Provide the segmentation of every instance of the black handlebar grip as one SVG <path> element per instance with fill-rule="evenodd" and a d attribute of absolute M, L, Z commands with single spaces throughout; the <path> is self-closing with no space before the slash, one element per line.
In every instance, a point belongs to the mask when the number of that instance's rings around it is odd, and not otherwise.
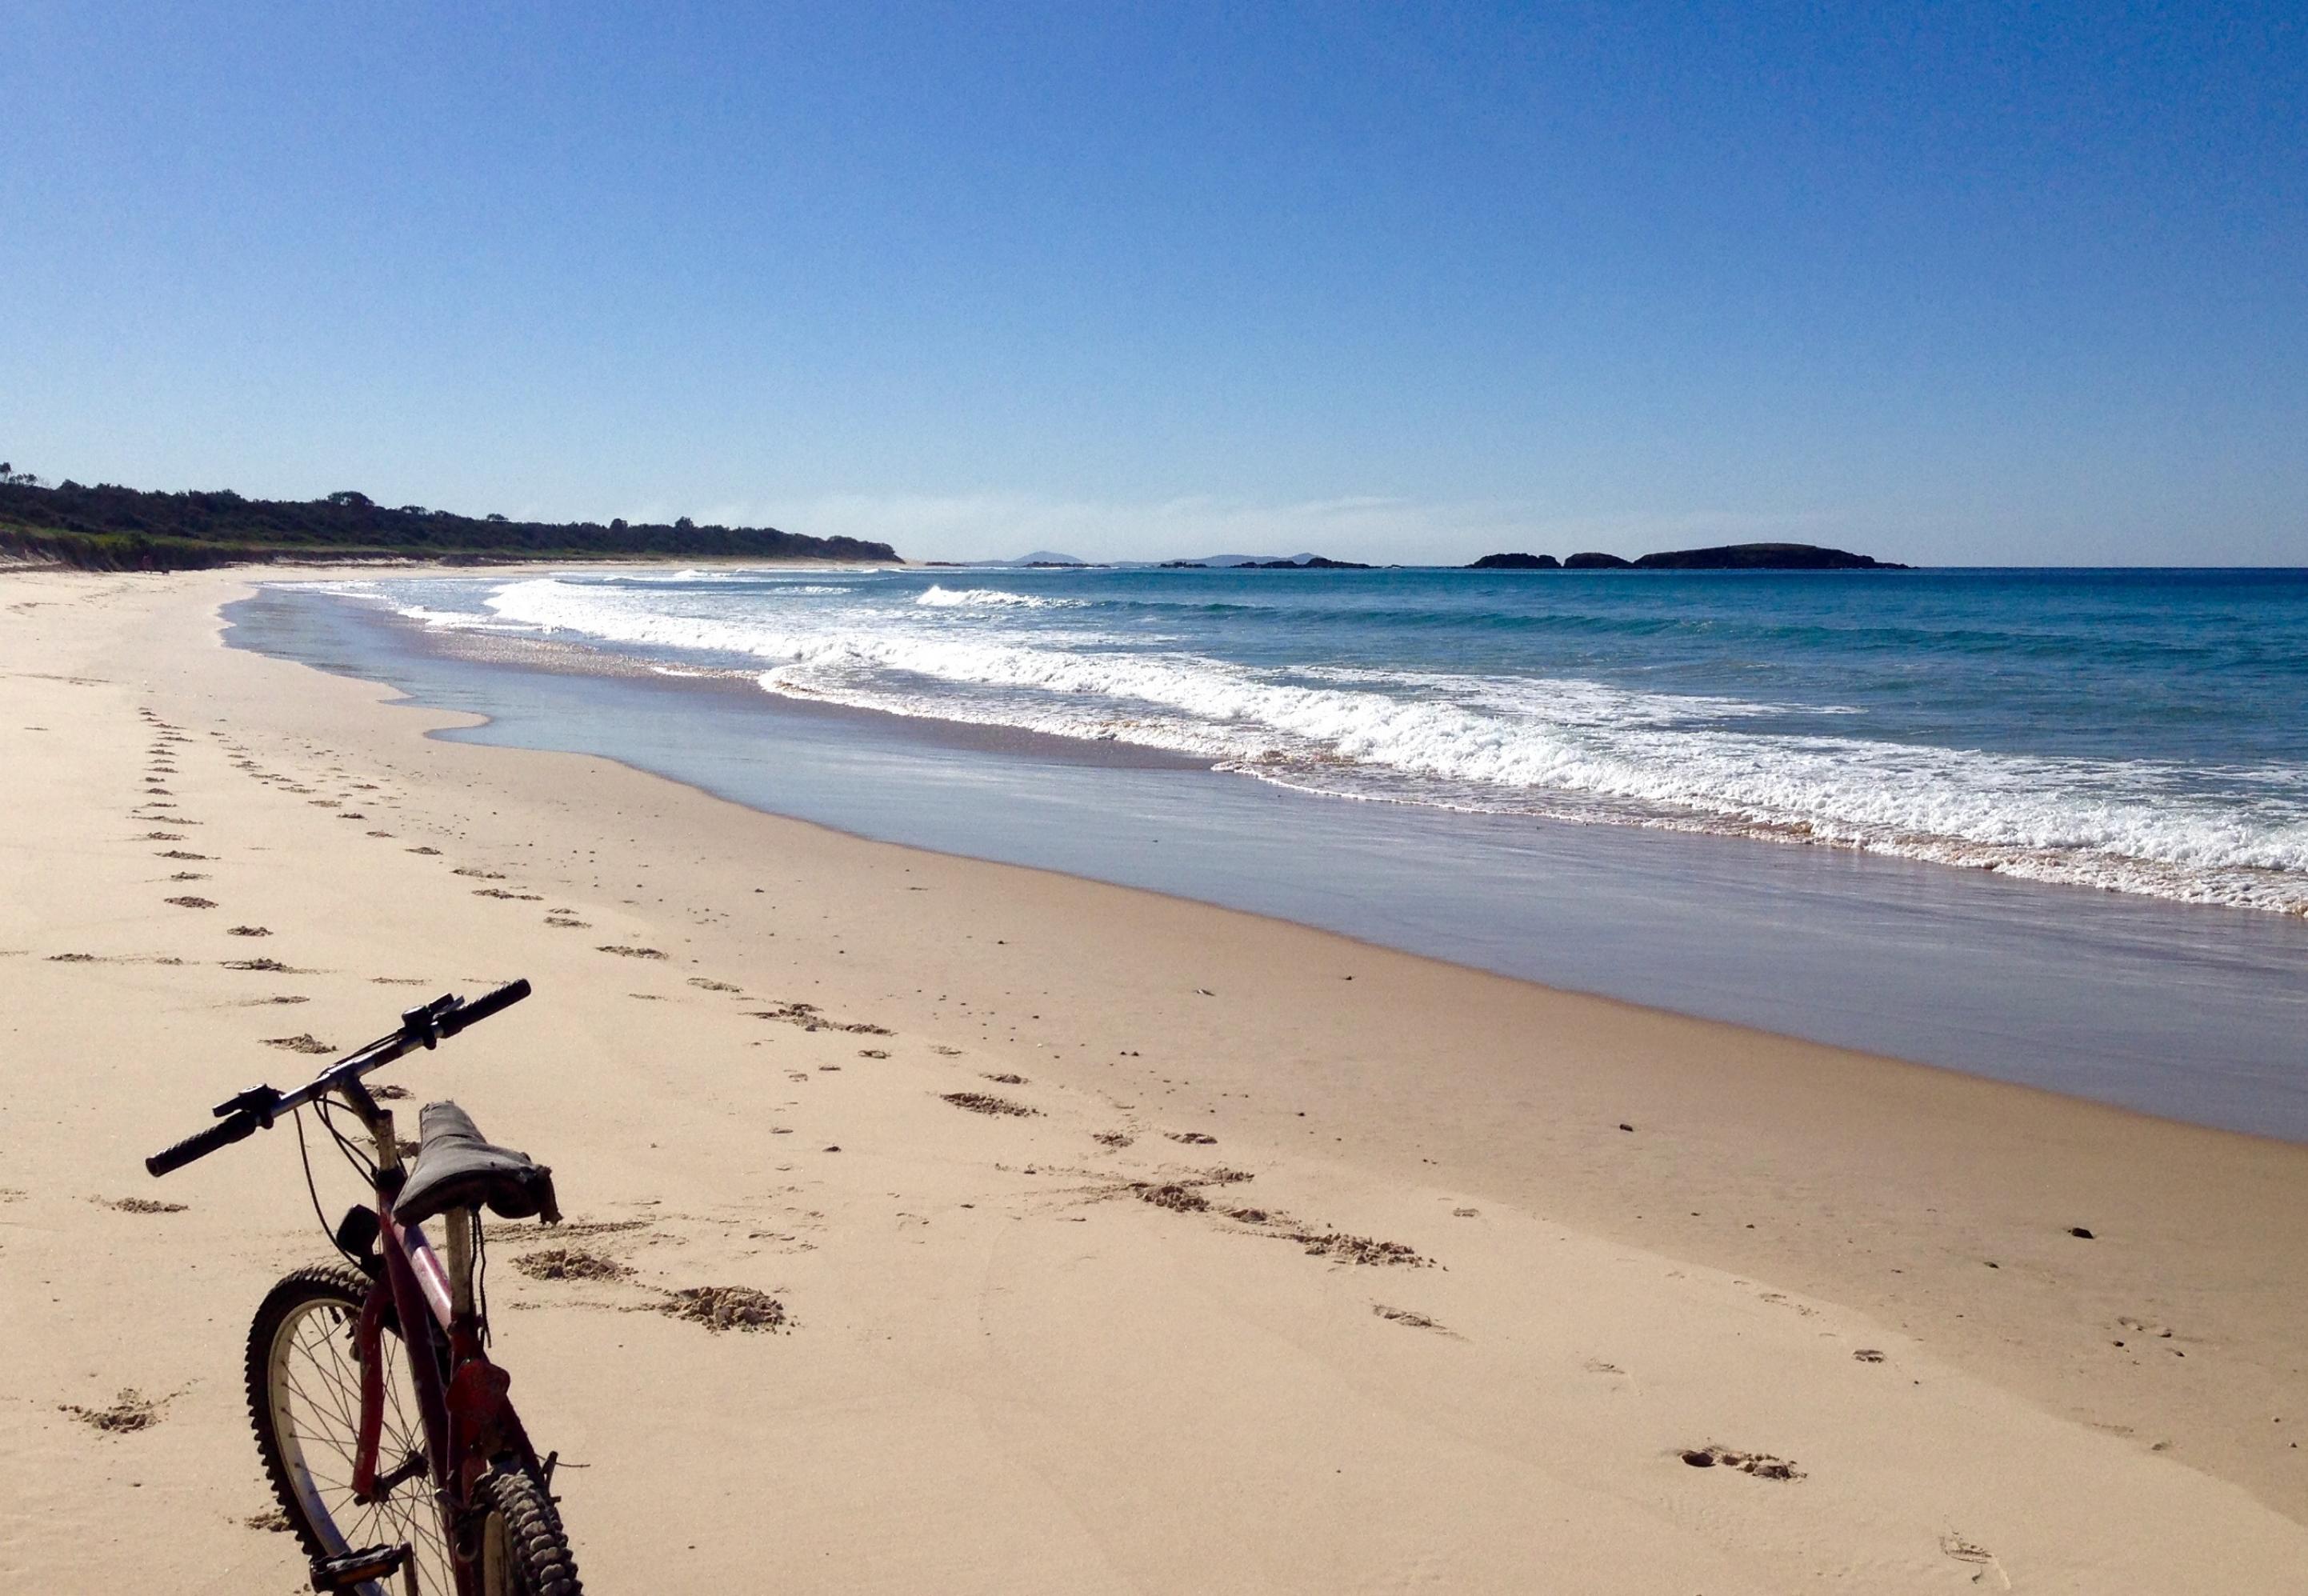
<path fill-rule="evenodd" d="M 492 1016 L 530 995 L 532 988 L 526 978 L 517 979 L 456 1008 L 442 1018 L 439 1030 L 444 1037 L 452 1037 L 468 1026 Z"/>
<path fill-rule="evenodd" d="M 213 1126 L 183 1140 L 144 1161 L 149 1173 L 157 1178 L 254 1133 L 261 1123 L 254 1115 L 242 1112 L 228 1116 Z"/>

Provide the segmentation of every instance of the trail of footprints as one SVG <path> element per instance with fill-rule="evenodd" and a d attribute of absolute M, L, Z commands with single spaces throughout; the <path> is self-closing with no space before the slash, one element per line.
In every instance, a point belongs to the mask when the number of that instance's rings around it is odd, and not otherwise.
<path fill-rule="evenodd" d="M 512 1261 L 515 1271 L 564 1305 L 659 1313 L 714 1333 L 790 1332 L 796 1324 L 779 1296 L 746 1285 L 667 1286 L 650 1282 L 629 1255 L 684 1242 L 681 1229 L 692 1225 L 727 1229 L 745 1221 L 654 1215 L 577 1221 L 528 1235 Z M 1255 1205 L 1236 1194 L 1255 1177 L 1226 1166 L 1133 1171 L 1029 1164 L 1022 1174 L 1076 1177 L 1074 1186 L 1031 1188 L 1078 1205 L 1128 1200 L 1240 1235 L 1285 1241 L 1336 1266 L 1419 1269 L 1435 1266 L 1409 1246 L 1300 1222 L 1280 1209 Z M 185 844 L 202 821 L 180 810 L 171 782 L 197 739 L 146 708 L 139 712 L 152 735 L 131 820 L 151 827 L 141 840 L 161 844 L 154 857 L 178 867 L 168 884 L 212 880 L 219 858 Z M 340 764 L 304 779 L 268 767 L 222 732 L 211 732 L 233 770 L 344 820 L 368 821 L 367 805 L 398 807 L 398 801 L 375 782 L 351 780 Z M 685 979 L 700 998 L 724 997 L 752 1018 L 803 1030 L 890 1038 L 891 1031 L 871 1022 L 829 1017 L 810 1003 L 753 998 L 736 983 L 696 974 Z M 1804 1471 L 1788 1459 L 1709 1444 L 1675 1454 L 1684 1464 L 1782 1481 L 1800 1481 Z M 129 1433 L 157 1422 L 166 1406 L 125 1391 L 111 1408 L 66 1410 L 107 1434 Z M 938 1093 L 946 1103 L 995 1123 L 1020 1126 L 1044 1116 L 1042 1109 L 971 1087 Z M 806 1234 L 824 1229 L 824 1214 L 795 1203 L 784 1212 L 785 1229 L 747 1229 L 745 1238 L 796 1252 L 815 1247 Z M 469 864 L 449 867 L 476 896 L 502 902 L 545 902 L 542 895 L 504 884 L 505 873 Z M 1459 1333 L 1417 1309 L 1374 1301 L 1371 1315 L 1382 1324 L 1455 1339 Z M 1145 1126 L 1092 1132 L 1093 1159 L 1110 1160 L 1138 1145 Z M 604 957 L 659 964 L 669 961 L 663 949 L 610 941 L 594 950 Z M 263 1039 L 268 1047 L 318 1056 L 334 1048 L 307 1031 Z M 2001 1575 L 1993 1555 L 1951 1533 L 1945 1554 Z M 250 957 L 220 961 L 236 971 L 281 975 L 306 973 L 276 958 Z M 183 1212 L 183 1205 L 135 1198 L 98 1200 L 118 1211 L 143 1216 Z M 561 929 L 591 929 L 574 907 L 547 905 L 542 923 Z M 1017 1089 L 1032 1083 L 1014 1071 L 971 1072 L 990 1084 Z M 122 962 L 135 956 L 60 953 L 47 956 L 57 963 Z M 1171 1143 L 1199 1148 L 1217 1144 L 1207 1132 L 1162 1132 Z M 936 1043 L 926 1049 L 950 1068 L 963 1069 L 964 1049 Z M 181 892 L 165 900 L 173 906 L 206 910 L 219 906 L 206 897 Z M 224 934 L 251 939 L 272 935 L 263 925 L 238 924 Z M 303 995 L 288 994 L 244 1000 L 258 1005 L 302 1004 Z M 439 847 L 418 842 L 401 846 L 413 858 L 441 858 Z M 862 1060 L 887 1060 L 888 1048 L 858 1048 Z M 391 830 L 373 825 L 366 837 L 397 841 Z M 789 1083 L 807 1083 L 814 1072 L 788 1071 Z M 380 984 L 426 984 L 397 977 L 375 976 Z M 509 1305 L 518 1310 L 548 1306 L 525 1298 Z M 666 1002 L 666 994 L 635 992 L 635 998 Z M 183 960 L 151 954 L 141 962 L 182 963 Z M 1854 1356 L 1879 1362 L 1882 1354 L 1864 1349 Z M 820 1064 L 815 1074 L 838 1073 L 839 1065 Z"/>
<path fill-rule="evenodd" d="M 1247 1172 L 1221 1169 L 1156 1171 L 1135 1180 L 1084 1169 L 1080 1195 L 1090 1200 L 1134 1199 L 1176 1214 L 1203 1217 L 1235 1231 L 1287 1240 L 1308 1255 L 1348 1265 L 1427 1267 L 1432 1263 L 1405 1245 L 1301 1224 L 1279 1210 L 1212 1200 L 1204 1194 L 1249 1181 Z M 521 1254 L 514 1264 L 524 1275 L 549 1285 L 618 1285 L 652 1296 L 650 1306 L 718 1332 L 790 1328 L 782 1303 L 746 1287 L 666 1288 L 637 1284 L 631 1266 L 599 1253 L 559 1244 Z M 166 844 L 155 857 L 189 868 L 171 874 L 170 885 L 214 879 L 218 856 L 183 845 L 201 820 L 182 811 L 168 783 L 199 740 L 148 708 L 139 712 L 152 738 L 131 818 L 153 828 L 142 840 Z M 270 767 L 222 732 L 211 732 L 229 766 L 250 779 L 344 819 L 367 820 L 366 805 L 398 806 L 378 783 L 351 780 L 342 765 L 331 763 L 319 775 L 301 776 Z M 686 982 L 698 992 L 752 1005 L 741 1011 L 752 1018 L 814 1033 L 831 1031 L 884 1040 L 893 1032 L 876 1022 L 829 1015 L 807 1001 L 753 999 L 736 983 L 693 975 Z M 504 871 L 456 863 L 448 868 L 477 896 L 504 902 L 544 902 L 544 896 L 507 884 Z M 1042 1109 L 985 1091 L 960 1090 L 940 1094 L 953 1106 L 992 1117 L 1021 1121 L 1041 1117 Z M 564 1228 L 560 1242 L 582 1235 L 631 1235 L 653 1229 L 659 1221 L 644 1220 Z M 271 1048 L 318 1057 L 335 1049 L 308 1031 L 260 1039 Z M 613 941 L 596 949 L 602 956 L 652 963 L 669 962 L 663 949 Z M 280 959 L 258 956 L 220 961 L 235 971 L 279 975 L 306 973 Z M 1374 1306 L 1374 1314 L 1391 1323 L 1429 1331 L 1442 1328 L 1416 1310 Z M 543 923 L 556 928 L 590 929 L 573 906 L 547 906 Z M 181 891 L 163 900 L 174 907 L 201 911 L 221 907 L 214 899 Z M 1133 1146 L 1134 1135 L 1109 1130 L 1093 1137 L 1105 1157 Z M 1213 1146 L 1216 1139 L 1201 1132 L 1170 1132 L 1169 1140 L 1189 1146 Z M 224 932 L 241 938 L 271 937 L 270 927 L 244 923 Z M 243 1001 L 260 1006 L 306 1002 L 302 994 L 284 994 Z M 1010 1088 L 1029 1083 L 1015 1072 L 992 1072 L 985 1079 Z M 414 858 L 441 858 L 436 846 L 414 842 L 403 850 Z M 888 1048 L 863 1048 L 857 1056 L 869 1062 L 888 1059 Z M 951 1065 L 963 1050 L 938 1044 L 931 1052 Z M 56 962 L 99 962 L 99 955 L 63 953 Z M 365 834 L 381 841 L 396 841 L 391 831 L 376 826 Z M 755 1238 L 792 1240 L 789 1232 L 756 1232 Z M 805 1083 L 814 1072 L 788 1071 L 789 1083 Z M 665 1001 L 664 994 L 635 992 L 636 999 Z M 840 1065 L 822 1063 L 814 1074 L 839 1073 Z M 400 978 L 377 976 L 378 982 L 400 985 Z"/>

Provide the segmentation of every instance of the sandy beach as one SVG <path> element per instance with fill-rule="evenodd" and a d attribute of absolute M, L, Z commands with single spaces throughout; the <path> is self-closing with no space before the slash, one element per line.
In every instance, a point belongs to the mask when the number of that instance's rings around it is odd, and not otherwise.
<path fill-rule="evenodd" d="M 553 1165 L 571 1229 L 492 1229 L 495 1349 L 538 1445 L 560 1451 L 564 1512 L 587 1579 L 599 1592 L 848 1591 L 2282 1592 L 2308 1587 L 2308 1148 L 2184 1126 L 1970 1077 L 1534 986 L 1156 894 L 876 843 L 754 812 L 604 761 L 430 740 L 453 717 L 395 703 L 387 690 L 220 646 L 218 613 L 246 575 L 111 576 L 0 570 L 0 1591 L 294 1592 L 306 1583 L 256 1467 L 238 1372 L 249 1313 L 273 1278 L 326 1255 L 285 1128 L 155 1183 L 140 1163 L 239 1087 L 310 1073 L 301 1045 L 349 1048 L 419 998 L 529 977 L 536 999 L 383 1079 L 464 1104 L 488 1135 Z M 769 1291 L 788 1316 L 780 1332 L 721 1334 L 656 1311 L 671 1290 L 725 1284 Z M 551 1247 L 598 1257 L 597 1279 L 530 1278 L 521 1256 Z M 332 1220 L 357 1192 L 335 1163 L 316 1160 Z"/>

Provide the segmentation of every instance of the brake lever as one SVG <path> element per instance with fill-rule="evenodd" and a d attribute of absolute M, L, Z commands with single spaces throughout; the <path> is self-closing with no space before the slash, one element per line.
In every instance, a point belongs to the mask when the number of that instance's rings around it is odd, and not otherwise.
<path fill-rule="evenodd" d="M 419 1043 L 428 1050 L 437 1048 L 440 1019 L 457 1006 L 457 1000 L 453 994 L 445 994 L 431 1003 L 404 1011 L 401 1016 L 401 1034 L 405 1040 L 413 1044 Z"/>
<path fill-rule="evenodd" d="M 273 1123 L 276 1106 L 282 1096 L 277 1090 L 267 1084 L 245 1089 L 236 1096 L 214 1107 L 212 1113 L 218 1119 L 227 1118 L 237 1113 L 245 1111 L 254 1114 L 263 1128 L 269 1129 Z"/>

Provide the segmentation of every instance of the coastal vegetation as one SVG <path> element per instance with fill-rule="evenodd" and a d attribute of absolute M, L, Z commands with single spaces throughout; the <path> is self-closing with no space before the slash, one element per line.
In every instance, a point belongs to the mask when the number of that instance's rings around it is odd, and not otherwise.
<path fill-rule="evenodd" d="M 425 560 L 454 563 L 667 557 L 800 558 L 888 561 L 899 558 L 890 545 L 843 537 L 820 538 L 769 528 L 698 524 L 686 515 L 668 523 L 516 522 L 500 514 L 472 516 L 413 505 L 388 507 L 349 489 L 309 501 L 254 499 L 229 490 L 165 492 L 65 481 L 52 486 L 0 462 L 0 555 L 57 562 L 81 568 L 158 570 L 285 561 Z"/>

